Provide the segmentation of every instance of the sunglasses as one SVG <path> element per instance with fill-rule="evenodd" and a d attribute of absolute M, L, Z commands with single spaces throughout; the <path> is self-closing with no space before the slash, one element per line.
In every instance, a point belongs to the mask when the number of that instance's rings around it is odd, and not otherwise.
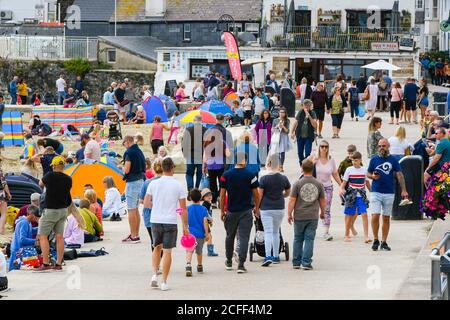
<path fill-rule="evenodd" d="M 328 149 L 329 147 L 325 145 L 321 145 L 320 148 L 324 148 Z"/>
<path fill-rule="evenodd" d="M 385 147 L 387 147 L 387 145 L 378 145 L 378 148 Z"/>

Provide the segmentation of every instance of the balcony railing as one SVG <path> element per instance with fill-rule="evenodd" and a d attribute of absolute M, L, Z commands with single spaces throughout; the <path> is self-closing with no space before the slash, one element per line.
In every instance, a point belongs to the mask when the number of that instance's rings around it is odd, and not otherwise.
<path fill-rule="evenodd" d="M 387 42 L 398 41 L 403 34 L 397 33 L 391 28 L 372 29 L 357 27 L 348 27 L 347 30 L 343 30 L 338 26 L 320 26 L 316 27 L 302 26 L 289 27 L 277 26 L 268 26 L 262 29 L 261 37 L 263 46 L 270 47 L 300 49 L 337 51 L 348 50 L 367 51 L 371 50 L 371 42 Z"/>

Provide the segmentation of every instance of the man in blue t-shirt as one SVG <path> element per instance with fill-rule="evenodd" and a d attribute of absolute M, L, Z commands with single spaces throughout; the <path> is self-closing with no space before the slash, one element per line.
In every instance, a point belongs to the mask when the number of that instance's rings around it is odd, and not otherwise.
<path fill-rule="evenodd" d="M 259 217 L 259 208 L 260 198 L 257 189 L 259 185 L 256 175 L 247 169 L 247 155 L 242 152 L 237 154 L 235 167 L 224 173 L 220 179 L 220 198 L 221 218 L 225 225 L 226 233 L 226 270 L 232 270 L 232 259 L 234 248 L 234 242 L 237 232 L 239 232 L 239 263 L 237 273 L 244 273 L 247 271 L 244 265 L 247 256 L 248 246 L 253 221 L 252 216 L 252 209 L 254 208 L 255 217 Z M 228 196 L 227 204 L 225 202 L 226 196 Z M 252 195 L 254 200 L 254 205 L 252 202 Z M 228 206 L 226 213 L 225 210 L 226 205 Z"/>
<path fill-rule="evenodd" d="M 417 95 L 419 91 L 419 87 L 418 87 L 413 79 L 409 78 L 408 78 L 406 83 L 404 87 L 404 97 L 406 113 L 406 118 L 408 123 L 411 123 L 411 110 L 412 112 L 412 117 L 413 121 L 417 124 L 417 118 L 416 114 L 417 104 Z"/>
<path fill-rule="evenodd" d="M 377 251 L 379 247 L 382 250 L 390 251 L 391 249 L 386 242 L 388 236 L 390 224 L 390 217 L 392 213 L 393 204 L 395 196 L 395 177 L 398 181 L 401 189 L 401 196 L 405 199 L 409 197 L 408 193 L 406 189 L 404 177 L 401 171 L 400 165 L 397 159 L 389 154 L 390 145 L 387 139 L 381 139 L 378 143 L 379 154 L 374 157 L 370 160 L 367 177 L 373 180 L 372 185 L 370 204 L 372 208 L 372 220 L 371 222 L 374 238 L 372 250 Z M 381 247 L 378 235 L 379 227 L 379 220 L 382 211 L 383 216 Z"/>
<path fill-rule="evenodd" d="M 440 127 L 436 129 L 435 135 L 438 143 L 435 150 L 433 159 L 425 171 L 424 176 L 424 182 L 426 183 L 431 176 L 435 173 L 441 170 L 441 166 L 447 162 L 450 162 L 450 141 L 447 137 L 447 131 L 444 127 Z M 434 154 L 429 151 L 431 156 Z"/>

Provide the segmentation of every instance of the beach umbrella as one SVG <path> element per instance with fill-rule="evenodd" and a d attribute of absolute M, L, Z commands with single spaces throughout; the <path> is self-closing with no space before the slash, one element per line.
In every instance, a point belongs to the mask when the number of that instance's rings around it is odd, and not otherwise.
<path fill-rule="evenodd" d="M 208 111 L 215 114 L 221 113 L 225 115 L 225 114 L 230 113 L 232 114 L 233 112 L 230 105 L 222 101 L 214 100 L 210 100 L 200 105 L 199 109 L 203 110 Z"/>
<path fill-rule="evenodd" d="M 391 70 L 396 71 L 401 69 L 401 68 L 389 63 L 384 60 L 379 60 L 377 61 L 367 65 L 362 66 L 361 68 L 365 68 L 375 70 Z"/>
<path fill-rule="evenodd" d="M 226 104 L 231 105 L 232 105 L 233 101 L 237 100 L 240 101 L 239 97 L 236 92 L 230 92 L 225 96 L 223 100 Z"/>
<path fill-rule="evenodd" d="M 175 121 L 178 121 L 183 124 L 190 124 L 194 122 L 194 118 L 198 115 L 201 115 L 203 124 L 214 124 L 216 123 L 216 119 L 214 114 L 205 110 L 197 109 L 198 110 L 194 110 L 186 112 L 182 114 L 181 114 L 175 118 Z"/>

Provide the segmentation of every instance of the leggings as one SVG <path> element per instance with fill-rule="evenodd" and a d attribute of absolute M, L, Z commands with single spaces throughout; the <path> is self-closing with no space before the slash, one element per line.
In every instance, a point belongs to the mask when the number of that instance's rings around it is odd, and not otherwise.
<path fill-rule="evenodd" d="M 332 126 L 334 127 L 338 127 L 336 128 L 341 129 L 342 124 L 344 116 L 344 114 L 333 114 L 331 115 L 332 119 Z"/>
<path fill-rule="evenodd" d="M 395 114 L 395 118 L 398 119 L 399 119 L 399 115 L 401 106 L 401 101 L 392 101 L 391 103 L 390 114 L 391 118 L 394 118 L 394 112 Z"/>
<path fill-rule="evenodd" d="M 324 187 L 325 192 L 326 204 L 325 217 L 323 221 L 323 226 L 329 228 L 331 223 L 331 206 L 333 194 L 333 186 L 327 186 L 329 187 Z"/>
<path fill-rule="evenodd" d="M 163 140 L 155 139 L 151 141 L 151 145 L 153 154 L 156 155 L 158 152 L 159 147 L 164 145 L 164 144 Z"/>

